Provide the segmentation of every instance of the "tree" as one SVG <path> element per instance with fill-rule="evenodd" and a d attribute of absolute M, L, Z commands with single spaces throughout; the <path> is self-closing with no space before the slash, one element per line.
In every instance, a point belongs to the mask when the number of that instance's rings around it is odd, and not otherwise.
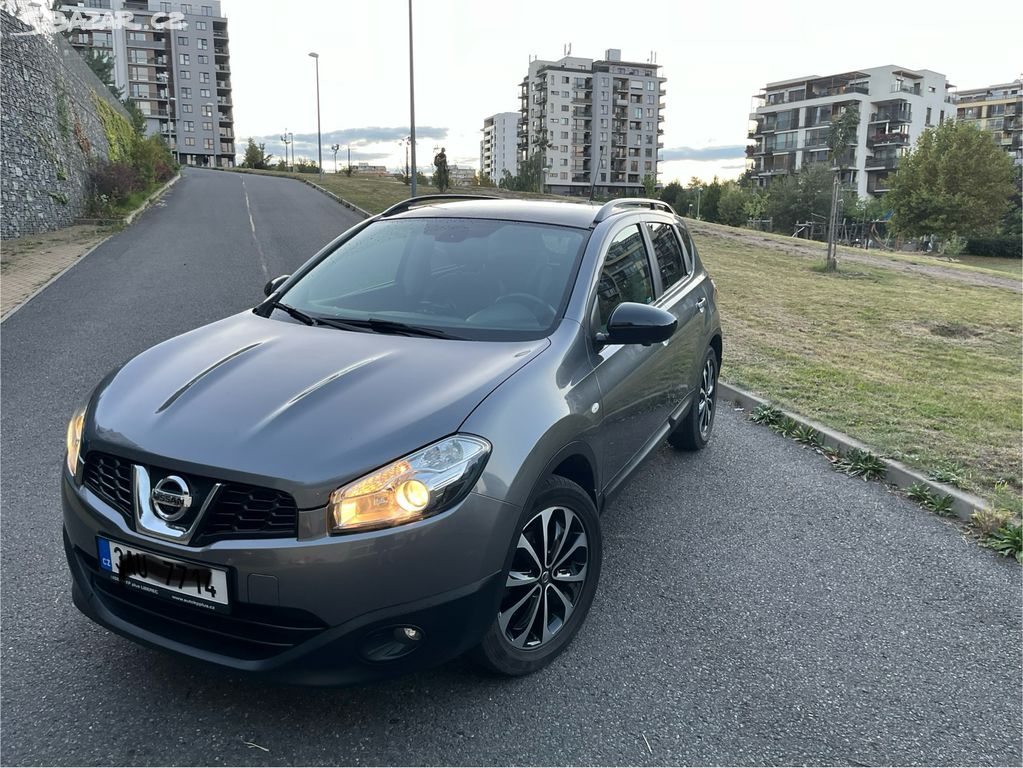
<path fill-rule="evenodd" d="M 255 169 L 267 169 L 272 155 L 265 152 L 265 144 L 261 143 L 257 145 L 255 141 L 250 136 L 246 149 L 242 165 L 245 167 Z"/>
<path fill-rule="evenodd" d="M 720 223 L 736 227 L 744 225 L 749 217 L 746 212 L 746 203 L 751 194 L 742 188 L 735 182 L 724 182 L 717 206 L 717 215 Z"/>
<path fill-rule="evenodd" d="M 851 143 L 855 141 L 859 120 L 858 110 L 848 106 L 841 114 L 832 119 L 828 136 L 829 158 L 833 166 L 837 167 L 833 183 L 828 231 L 827 250 L 825 270 L 833 273 L 837 268 L 837 245 L 836 240 L 841 178 L 851 156 L 849 149 Z"/>
<path fill-rule="evenodd" d="M 513 175 L 505 168 L 499 187 L 513 191 L 542 192 L 544 179 L 546 150 L 548 143 L 544 136 L 535 146 L 533 154 L 527 159 L 519 163 L 519 174 Z"/>
<path fill-rule="evenodd" d="M 643 178 L 643 184 L 646 198 L 654 198 L 656 195 L 656 177 L 650 174 L 646 174 Z"/>
<path fill-rule="evenodd" d="M 824 220 L 830 201 L 833 181 L 830 169 L 823 163 L 814 163 L 802 168 L 796 173 L 775 179 L 768 188 L 765 212 L 772 219 L 775 231 L 790 232 L 794 230 L 797 222 L 810 220 L 815 214 Z"/>
<path fill-rule="evenodd" d="M 123 97 L 123 91 L 116 86 L 113 56 L 102 52 L 97 49 L 91 48 L 81 52 L 82 58 L 100 81 L 104 83 L 113 95 L 120 101 Z"/>
<path fill-rule="evenodd" d="M 710 184 L 706 185 L 702 191 L 700 203 L 700 218 L 706 221 L 716 222 L 720 221 L 718 208 L 723 189 L 721 182 L 715 176 Z"/>
<path fill-rule="evenodd" d="M 895 231 L 907 236 L 937 235 L 946 240 L 954 234 L 982 235 L 994 232 L 1002 221 L 1015 192 L 1013 164 L 1009 155 L 994 143 L 988 134 L 969 124 L 956 121 L 945 121 L 942 125 L 924 131 L 911 152 L 902 158 L 885 200 L 893 213 L 891 224 Z"/>
<path fill-rule="evenodd" d="M 146 132 L 146 115 L 142 112 L 133 99 L 129 98 L 124 98 L 121 102 L 130 115 L 133 127 L 136 133 L 140 137 L 144 137 Z"/>

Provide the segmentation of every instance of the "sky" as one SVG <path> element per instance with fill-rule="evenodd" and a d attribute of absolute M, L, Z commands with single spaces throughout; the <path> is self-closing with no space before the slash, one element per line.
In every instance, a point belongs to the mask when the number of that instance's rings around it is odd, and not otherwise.
<path fill-rule="evenodd" d="M 1015 80 L 1023 71 L 1020 36 L 1023 25 L 1023 2 L 981 1 L 969 3 L 864 0 L 854 3 L 793 0 L 786 2 L 623 0 L 413 0 L 417 144 L 420 169 L 430 171 L 435 148 L 445 146 L 450 164 L 478 166 L 478 147 L 484 118 L 497 112 L 518 110 L 519 85 L 527 70 L 530 56 L 556 61 L 570 43 L 572 56 L 600 59 L 607 48 L 621 48 L 623 60 L 647 62 L 653 51 L 666 81 L 664 150 L 660 181 L 738 177 L 744 169 L 744 149 L 753 96 L 768 82 L 890 64 L 945 73 L 952 84 L 964 89 Z M 293 132 L 297 157 L 316 158 L 316 78 L 311 51 L 319 52 L 321 117 L 325 168 L 333 169 L 332 143 L 343 145 L 337 161 L 343 166 L 349 144 L 353 160 L 397 168 L 405 162 L 400 140 L 409 133 L 408 0 L 221 0 L 229 24 L 236 134 L 240 154 L 251 135 L 277 157 L 283 156 L 282 132 Z"/>

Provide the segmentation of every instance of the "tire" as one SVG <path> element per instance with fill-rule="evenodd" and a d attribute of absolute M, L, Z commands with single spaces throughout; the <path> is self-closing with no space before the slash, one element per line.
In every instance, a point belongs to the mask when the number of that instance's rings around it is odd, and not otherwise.
<path fill-rule="evenodd" d="M 686 415 L 668 437 L 668 443 L 679 450 L 694 451 L 703 449 L 709 443 L 716 413 L 717 388 L 719 369 L 719 360 L 714 349 L 708 346 L 701 364 L 699 382 L 695 390 L 695 398 Z"/>
<path fill-rule="evenodd" d="M 592 604 L 601 571 L 602 539 L 598 514 L 592 499 L 576 484 L 557 475 L 541 481 L 533 496 L 533 501 L 520 520 L 504 573 L 505 586 L 496 617 L 472 655 L 477 664 L 491 672 L 507 676 L 520 676 L 530 674 L 544 667 L 565 650 L 582 626 Z M 547 553 L 535 551 L 543 548 L 541 537 L 543 530 L 547 530 Z"/>

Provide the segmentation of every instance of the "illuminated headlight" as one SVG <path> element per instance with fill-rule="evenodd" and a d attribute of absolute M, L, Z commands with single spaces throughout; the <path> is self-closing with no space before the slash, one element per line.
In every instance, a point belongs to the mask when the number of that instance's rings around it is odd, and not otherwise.
<path fill-rule="evenodd" d="M 487 441 L 474 436 L 456 435 L 429 446 L 334 491 L 331 495 L 328 509 L 331 532 L 337 534 L 387 528 L 420 520 L 442 512 L 462 500 L 472 488 L 482 471 L 491 448 Z"/>
<path fill-rule="evenodd" d="M 67 467 L 71 475 L 75 477 L 77 468 L 86 413 L 86 408 L 82 407 L 73 414 L 68 424 L 66 433 Z"/>

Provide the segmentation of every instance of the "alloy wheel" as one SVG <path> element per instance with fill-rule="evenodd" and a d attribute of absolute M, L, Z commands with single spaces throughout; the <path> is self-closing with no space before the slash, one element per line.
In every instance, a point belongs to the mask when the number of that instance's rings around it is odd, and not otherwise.
<path fill-rule="evenodd" d="M 589 555 L 586 532 L 581 517 L 565 506 L 555 506 L 544 509 L 529 520 L 520 532 L 498 618 L 499 627 L 505 638 L 513 647 L 524 650 L 536 649 L 546 644 L 565 627 L 580 600 L 587 577 Z"/>
<path fill-rule="evenodd" d="M 705 363 L 701 380 L 698 404 L 698 425 L 701 437 L 705 440 L 707 439 L 712 425 L 714 413 L 714 394 L 716 386 L 716 362 L 713 356 L 709 356 Z"/>

